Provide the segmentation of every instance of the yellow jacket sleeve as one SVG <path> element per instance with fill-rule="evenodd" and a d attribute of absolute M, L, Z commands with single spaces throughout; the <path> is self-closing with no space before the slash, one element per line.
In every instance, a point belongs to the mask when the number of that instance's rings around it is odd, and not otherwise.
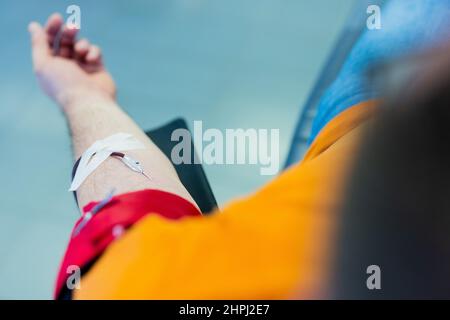
<path fill-rule="evenodd" d="M 184 219 L 176 221 L 167 220 L 156 215 L 149 215 L 131 228 L 120 238 L 113 242 L 87 274 L 81 279 L 81 288 L 74 293 L 75 299 L 255 299 L 312 298 L 326 291 L 328 276 L 332 264 L 333 240 L 341 190 L 360 129 L 360 125 L 368 116 L 373 107 L 372 101 L 348 109 L 329 123 L 318 136 L 302 162 L 285 172 L 255 194 L 230 204 L 221 211 L 205 217 Z"/>

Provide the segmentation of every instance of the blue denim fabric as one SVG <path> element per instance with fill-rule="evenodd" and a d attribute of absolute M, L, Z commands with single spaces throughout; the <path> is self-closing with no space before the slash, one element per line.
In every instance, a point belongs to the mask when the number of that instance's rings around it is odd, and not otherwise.
<path fill-rule="evenodd" d="M 311 143 L 323 127 L 338 114 L 350 107 L 366 100 L 380 96 L 365 81 L 365 71 L 371 66 L 386 60 L 425 49 L 433 46 L 442 41 L 450 38 L 450 0 L 389 0 L 381 10 L 381 30 L 370 30 L 366 28 L 354 46 L 335 81 L 330 86 L 321 98 L 313 124 L 311 135 L 309 141 Z"/>

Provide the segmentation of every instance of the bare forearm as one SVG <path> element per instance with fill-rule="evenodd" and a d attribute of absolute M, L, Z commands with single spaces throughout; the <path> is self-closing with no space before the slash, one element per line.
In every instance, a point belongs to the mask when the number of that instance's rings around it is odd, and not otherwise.
<path fill-rule="evenodd" d="M 114 100 L 104 95 L 93 93 L 79 93 L 77 98 L 72 98 L 63 106 L 72 134 L 74 153 L 77 160 L 82 153 L 96 141 L 102 139 L 119 132 L 130 133 L 145 145 L 145 149 L 128 151 L 127 154 L 140 161 L 145 171 L 151 177 L 151 181 L 144 176 L 130 170 L 121 162 L 114 158 L 109 158 L 89 176 L 77 192 L 79 201 L 81 207 L 93 200 L 100 200 L 113 188 L 119 193 L 127 192 L 145 189 L 157 189 L 174 193 L 190 201 L 194 202 L 180 181 L 170 161 L 125 112 L 118 106 Z"/>
<path fill-rule="evenodd" d="M 79 205 L 82 207 L 90 201 L 101 200 L 114 188 L 117 194 L 145 189 L 156 189 L 171 192 L 195 203 L 180 181 L 171 163 L 136 124 L 122 111 L 113 98 L 116 90 L 114 82 L 111 76 L 104 67 L 100 48 L 85 39 L 77 40 L 76 36 L 78 30 L 64 27 L 62 17 L 58 14 L 53 14 L 48 19 L 44 28 L 37 22 L 30 23 L 29 28 L 31 37 L 33 66 L 38 80 L 43 90 L 59 105 L 66 116 L 72 133 L 74 152 L 77 159 L 96 141 L 121 132 L 131 134 L 145 145 L 145 149 L 127 151 L 128 155 L 140 162 L 146 174 L 150 176 L 150 180 L 141 174 L 132 171 L 117 159 L 109 158 L 88 177 L 77 191 Z M 60 38 L 60 50 L 55 53 L 53 49 L 57 38 Z"/>

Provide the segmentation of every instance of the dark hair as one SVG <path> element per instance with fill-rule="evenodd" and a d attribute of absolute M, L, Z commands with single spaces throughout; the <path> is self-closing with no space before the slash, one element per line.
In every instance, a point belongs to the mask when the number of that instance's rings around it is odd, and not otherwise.
<path fill-rule="evenodd" d="M 346 196 L 342 210 L 334 278 L 334 297 L 355 299 L 378 298 L 386 299 L 413 298 L 450 298 L 450 72 L 449 47 L 426 57 L 434 62 L 392 98 L 383 105 L 382 111 L 367 131 L 360 147 L 346 192 Z M 369 290 L 365 282 L 370 275 L 366 271 L 369 265 L 378 265 L 381 272 L 381 289 Z"/>

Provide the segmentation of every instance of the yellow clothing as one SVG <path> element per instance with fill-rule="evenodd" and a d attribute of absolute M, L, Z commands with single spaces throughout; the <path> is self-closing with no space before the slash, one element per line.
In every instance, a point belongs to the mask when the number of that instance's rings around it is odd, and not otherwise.
<path fill-rule="evenodd" d="M 348 169 L 361 129 L 361 123 L 368 119 L 374 108 L 374 102 L 366 102 L 346 110 L 330 122 L 317 137 L 302 162 L 284 172 L 261 190 L 244 199 L 236 201 L 219 212 L 200 218 L 184 218 L 178 221 L 168 220 L 156 215 L 148 215 L 137 223 L 120 238 L 112 243 L 95 264 L 81 280 L 81 289 L 74 292 L 74 299 L 261 299 L 312 298 L 326 294 L 329 272 L 332 267 L 334 234 L 338 219 L 338 209 Z"/>

